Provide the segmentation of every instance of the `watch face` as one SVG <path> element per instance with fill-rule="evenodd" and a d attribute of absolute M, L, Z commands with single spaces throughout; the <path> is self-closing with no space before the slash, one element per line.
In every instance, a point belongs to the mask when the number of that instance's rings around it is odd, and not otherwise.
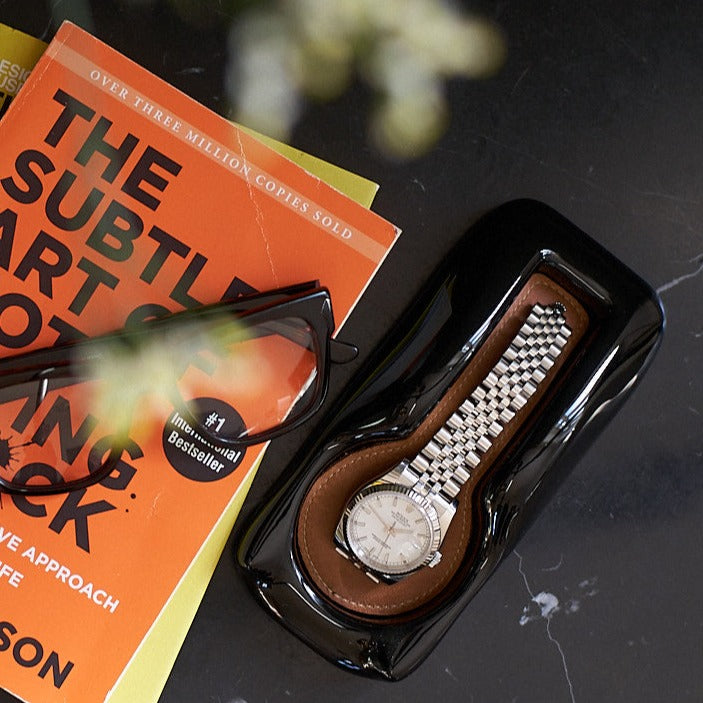
<path fill-rule="evenodd" d="M 433 556 L 439 545 L 439 525 L 435 510 L 429 502 L 409 489 L 395 485 L 377 485 L 362 490 L 349 508 L 345 528 L 345 533 L 348 546 L 357 558 L 367 567 L 383 574 L 404 574 L 426 564 Z"/>

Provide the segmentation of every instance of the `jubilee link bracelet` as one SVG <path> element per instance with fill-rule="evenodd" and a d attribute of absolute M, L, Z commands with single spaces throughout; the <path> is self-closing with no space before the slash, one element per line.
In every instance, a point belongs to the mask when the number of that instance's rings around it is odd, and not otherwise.
<path fill-rule="evenodd" d="M 414 458 L 404 465 L 404 478 L 414 480 L 413 490 L 443 505 L 451 504 L 463 484 L 470 478 L 471 470 L 478 467 L 482 458 L 515 415 L 529 400 L 561 353 L 571 333 L 564 316 L 565 309 L 560 302 L 545 306 L 535 303 L 523 325 L 499 360 L 476 388 Z"/>

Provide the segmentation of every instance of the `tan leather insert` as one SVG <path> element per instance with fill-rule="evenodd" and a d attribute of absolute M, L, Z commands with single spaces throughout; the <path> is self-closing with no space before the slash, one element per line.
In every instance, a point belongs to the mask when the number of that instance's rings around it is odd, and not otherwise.
<path fill-rule="evenodd" d="M 500 322 L 459 377 L 412 435 L 402 439 L 373 445 L 347 455 L 321 473 L 311 486 L 301 505 L 296 533 L 299 554 L 306 571 L 321 594 L 339 606 L 364 616 L 391 617 L 422 607 L 443 591 L 457 571 L 468 546 L 472 525 L 472 492 L 519 427 L 534 409 L 586 331 L 588 320 L 585 310 L 575 299 L 549 278 L 536 273 L 529 280 Z M 551 304 L 558 301 L 566 307 L 566 319 L 572 333 L 561 355 L 528 403 L 506 427 L 458 494 L 458 509 L 440 549 L 443 559 L 433 568 L 425 567 L 394 584 L 376 583 L 335 550 L 333 534 L 347 503 L 356 491 L 371 481 L 383 475 L 402 459 L 413 458 L 492 368 L 519 329 L 534 303 Z"/>

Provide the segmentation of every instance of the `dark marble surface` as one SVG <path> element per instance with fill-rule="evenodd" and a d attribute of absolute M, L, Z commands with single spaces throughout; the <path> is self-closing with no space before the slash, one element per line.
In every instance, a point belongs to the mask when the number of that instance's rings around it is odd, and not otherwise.
<path fill-rule="evenodd" d="M 368 95 L 356 88 L 335 103 L 310 108 L 291 140 L 296 146 L 371 178 L 382 186 L 373 208 L 405 231 L 344 333 L 371 348 L 468 223 L 481 211 L 515 197 L 535 197 L 555 207 L 622 259 L 660 292 L 667 314 L 667 332 L 656 359 L 629 401 L 569 474 L 546 509 L 418 671 L 395 685 L 364 680 L 333 668 L 271 620 L 252 600 L 235 568 L 230 547 L 224 552 L 160 702 L 271 703 L 282 701 L 467 701 L 492 703 L 694 701 L 703 700 L 701 577 L 703 573 L 703 232 L 703 180 L 702 7 L 696 3 L 638 0 L 574 2 L 483 0 L 472 5 L 502 24 L 510 43 L 507 62 L 499 76 L 483 82 L 452 82 L 447 88 L 453 111 L 449 132 L 427 156 L 402 164 L 384 160 L 369 146 L 364 132 Z M 0 0 L 0 21 L 48 38 L 58 18 L 68 16 L 88 26 L 98 36 L 216 110 L 222 103 L 226 34 L 220 22 L 194 29 L 176 17 L 164 1 L 138 3 Z M 302 438 L 304 430 L 272 447 L 243 511 L 245 519 Z M 332 391 L 338 391 L 346 377 L 338 376 Z M 1 703 L 15 699 L 0 691 Z"/>

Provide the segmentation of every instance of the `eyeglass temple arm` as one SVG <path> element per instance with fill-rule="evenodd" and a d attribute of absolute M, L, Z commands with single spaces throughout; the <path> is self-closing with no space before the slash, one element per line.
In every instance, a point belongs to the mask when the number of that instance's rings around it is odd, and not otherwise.
<path fill-rule="evenodd" d="M 278 335 L 287 339 L 297 345 L 303 347 L 308 347 L 309 341 L 309 337 L 304 334 L 302 336 L 296 328 L 291 329 L 285 322 L 271 321 L 267 323 L 267 329 L 260 329 L 257 336 Z M 333 363 L 342 364 L 348 363 L 354 360 L 358 355 L 359 351 L 356 345 L 338 340 L 334 338 L 329 338 L 329 358 Z"/>
<path fill-rule="evenodd" d="M 258 292 L 241 295 L 231 300 L 230 303 L 234 312 L 245 312 L 251 309 L 268 305 L 295 295 L 299 295 L 320 288 L 320 284 L 318 280 L 313 280 L 264 292 Z"/>
<path fill-rule="evenodd" d="M 277 289 L 264 294 L 258 293 L 253 293 L 234 300 L 233 303 L 237 311 L 242 312 L 246 311 L 249 307 L 266 305 L 291 296 L 314 290 L 320 287 L 320 280 L 313 280 Z M 330 359 L 333 363 L 344 364 L 351 362 L 358 356 L 359 350 L 356 345 L 338 340 L 330 337 Z M 241 300 L 241 308 L 239 304 Z"/>
<path fill-rule="evenodd" d="M 330 341 L 330 359 L 333 363 L 344 364 L 351 362 L 358 356 L 359 350 L 356 345 L 331 338 Z"/>
<path fill-rule="evenodd" d="M 26 358 L 18 357 L 9 357 L 5 359 L 0 359 L 0 388 L 32 380 L 40 380 L 45 381 L 55 369 L 66 367 L 70 365 L 70 357 L 65 348 L 57 347 L 53 347 L 27 353 Z"/>

